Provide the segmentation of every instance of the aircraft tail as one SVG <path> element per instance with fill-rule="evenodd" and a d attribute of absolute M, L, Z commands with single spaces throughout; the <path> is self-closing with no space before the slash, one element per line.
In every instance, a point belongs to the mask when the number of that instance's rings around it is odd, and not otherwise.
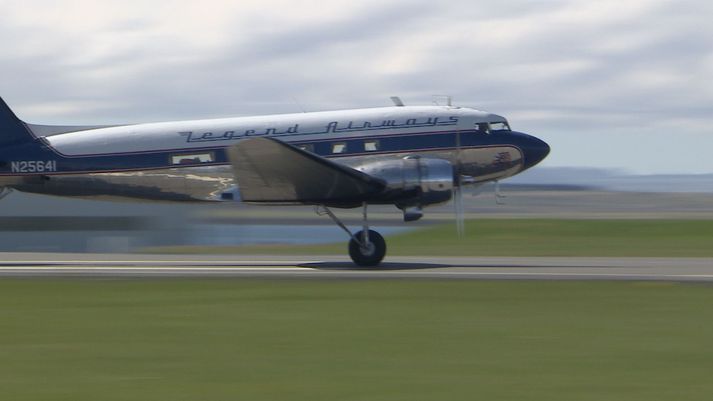
<path fill-rule="evenodd" d="M 17 145 L 34 141 L 35 137 L 25 123 L 18 118 L 1 97 L 0 98 L 0 148 L 15 145 Z"/>

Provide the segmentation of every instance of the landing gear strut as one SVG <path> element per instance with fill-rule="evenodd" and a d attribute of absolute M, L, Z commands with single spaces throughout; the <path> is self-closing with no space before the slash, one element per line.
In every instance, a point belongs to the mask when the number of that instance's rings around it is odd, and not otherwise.
<path fill-rule="evenodd" d="M 354 235 L 331 210 L 325 206 L 320 206 L 315 209 L 318 215 L 327 215 L 341 228 L 350 236 L 349 246 L 349 254 L 354 263 L 358 265 L 367 267 L 376 266 L 382 261 L 386 253 L 386 244 L 384 239 L 378 232 L 369 229 L 367 214 L 367 204 L 363 202 L 363 229 Z"/>

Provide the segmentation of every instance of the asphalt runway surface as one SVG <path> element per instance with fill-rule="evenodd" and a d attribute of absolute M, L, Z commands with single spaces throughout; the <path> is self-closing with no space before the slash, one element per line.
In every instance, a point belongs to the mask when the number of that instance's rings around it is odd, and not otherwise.
<path fill-rule="evenodd" d="M 460 257 L 456 258 L 390 257 L 378 268 L 363 268 L 355 266 L 344 257 L 334 256 L 307 257 L 299 256 L 217 255 L 158 255 L 2 253 L 0 257 L 0 278 L 115 278 L 119 279 L 158 278 L 265 278 L 288 279 L 470 279 L 493 280 L 618 280 L 641 281 L 682 281 L 713 282 L 713 258 L 602 258 L 580 257 Z"/>

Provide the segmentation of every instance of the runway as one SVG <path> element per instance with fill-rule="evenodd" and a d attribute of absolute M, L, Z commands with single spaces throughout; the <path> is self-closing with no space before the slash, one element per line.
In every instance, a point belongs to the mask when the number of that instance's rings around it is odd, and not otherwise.
<path fill-rule="evenodd" d="M 308 257 L 294 256 L 224 255 L 150 255 L 88 254 L 34 254 L 6 253 L 0 255 L 0 278 L 103 278 L 128 279 L 151 278 L 264 278 L 287 279 L 470 279 L 493 280 L 601 280 L 713 282 L 713 258 L 629 258 L 543 257 L 522 258 L 500 257 L 454 258 L 390 257 L 379 268 L 362 268 L 354 266 L 343 257 L 335 256 Z"/>

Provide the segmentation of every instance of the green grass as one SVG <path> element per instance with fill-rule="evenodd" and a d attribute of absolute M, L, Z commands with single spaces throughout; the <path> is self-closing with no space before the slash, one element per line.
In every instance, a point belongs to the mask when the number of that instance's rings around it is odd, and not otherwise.
<path fill-rule="evenodd" d="M 388 255 L 469 256 L 580 256 L 643 257 L 713 257 L 713 220 L 571 220 L 549 219 L 485 219 L 467 221 L 465 238 L 456 237 L 455 224 L 432 226 L 387 238 Z M 184 247 L 155 249 L 156 252 L 264 253 L 317 254 L 344 254 L 346 247 L 346 237 L 335 227 L 335 237 L 341 242 L 333 244 L 311 246 L 267 245 L 231 247 Z"/>
<path fill-rule="evenodd" d="M 713 301 L 712 287 L 667 283 L 428 281 L 187 281 L 14 281 L 0 281 L 0 399 L 17 401 L 68 400 L 212 400 L 371 400 L 546 400 L 709 400 L 713 390 L 710 374 L 713 369 L 713 322 L 709 308 Z"/>

